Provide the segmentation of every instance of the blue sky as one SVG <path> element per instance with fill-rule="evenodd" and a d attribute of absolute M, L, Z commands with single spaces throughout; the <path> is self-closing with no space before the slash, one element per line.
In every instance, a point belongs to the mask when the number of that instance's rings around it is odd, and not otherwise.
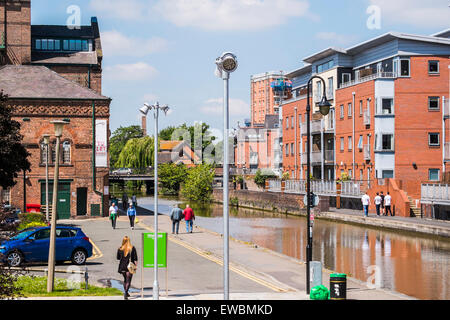
<path fill-rule="evenodd" d="M 225 51 L 235 52 L 239 61 L 239 68 L 232 76 L 230 83 L 230 124 L 235 127 L 237 122 L 249 117 L 250 93 L 250 75 L 269 71 L 291 71 L 301 66 L 303 58 L 331 46 L 346 48 L 381 34 L 391 31 L 429 35 L 449 27 L 450 11 L 448 0 L 344 0 L 338 1 L 312 0 L 81 0 L 33 0 L 32 5 L 32 24 L 65 24 L 71 15 L 66 10 L 73 5 L 80 7 L 81 25 L 89 25 L 91 16 L 96 16 L 99 22 L 104 53 L 103 68 L 103 94 L 112 98 L 110 124 L 112 132 L 120 126 L 140 124 L 140 116 L 138 110 L 145 101 L 169 105 L 173 109 L 169 115 L 161 117 L 160 128 L 185 123 L 192 124 L 196 121 L 206 122 L 218 133 L 223 129 L 222 110 L 223 82 L 214 75 L 215 65 L 213 61 Z M 379 10 L 380 28 L 368 28 L 367 22 L 372 16 L 371 7 Z M 153 131 L 153 124 L 149 119 L 148 130 Z"/>

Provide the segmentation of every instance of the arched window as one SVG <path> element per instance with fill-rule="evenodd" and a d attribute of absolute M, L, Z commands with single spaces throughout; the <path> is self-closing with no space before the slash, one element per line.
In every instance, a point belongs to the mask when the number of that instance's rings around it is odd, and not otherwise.
<path fill-rule="evenodd" d="M 56 163 L 56 141 L 52 141 L 50 144 L 51 154 L 51 163 L 54 164 Z"/>
<path fill-rule="evenodd" d="M 70 141 L 64 141 L 62 145 L 62 156 L 63 164 L 70 164 L 71 162 L 71 146 Z"/>
<path fill-rule="evenodd" d="M 47 146 L 43 143 L 45 142 L 41 142 L 40 147 L 40 163 L 44 165 L 46 164 L 47 160 Z"/>

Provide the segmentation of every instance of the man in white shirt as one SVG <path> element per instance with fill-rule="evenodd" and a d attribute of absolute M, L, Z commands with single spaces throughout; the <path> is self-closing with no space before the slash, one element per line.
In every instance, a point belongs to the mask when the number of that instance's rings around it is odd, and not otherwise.
<path fill-rule="evenodd" d="M 117 205 L 116 207 L 115 202 L 112 202 L 112 203 L 109 209 L 109 219 L 111 220 L 113 229 L 117 228 L 116 227 L 116 223 L 118 211 Z"/>
<path fill-rule="evenodd" d="M 388 211 L 392 217 L 393 215 L 393 214 L 391 210 L 391 203 L 392 199 L 389 193 L 389 191 L 385 197 L 385 215 L 388 216 Z"/>
<path fill-rule="evenodd" d="M 376 197 L 374 199 L 374 203 L 376 206 L 376 210 L 377 216 L 380 216 L 380 211 L 382 199 L 380 195 L 378 194 L 380 193 L 376 193 Z"/>
<path fill-rule="evenodd" d="M 363 203 L 364 213 L 365 217 L 368 217 L 368 211 L 370 203 L 370 198 L 368 194 L 367 195 L 367 191 L 362 197 L 362 205 Z"/>

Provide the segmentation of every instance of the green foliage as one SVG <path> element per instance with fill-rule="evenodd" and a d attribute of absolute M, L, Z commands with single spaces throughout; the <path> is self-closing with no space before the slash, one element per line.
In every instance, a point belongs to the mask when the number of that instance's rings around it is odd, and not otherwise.
<path fill-rule="evenodd" d="M 21 222 L 17 228 L 18 231 L 26 229 L 26 228 L 37 227 L 48 226 L 45 222 L 45 216 L 41 213 L 22 213 L 18 215 Z"/>
<path fill-rule="evenodd" d="M 182 192 L 182 196 L 191 201 L 206 202 L 211 200 L 212 189 L 212 185 L 215 173 L 215 171 L 213 167 L 209 165 L 199 165 L 189 169 L 187 174 L 186 181 L 183 186 Z"/>
<path fill-rule="evenodd" d="M 266 180 L 270 179 L 274 179 L 277 178 L 275 174 L 273 173 L 261 173 L 263 172 L 259 169 L 258 169 L 255 176 L 254 181 L 257 186 L 261 188 L 265 188 L 265 186 Z"/>
<path fill-rule="evenodd" d="M 289 172 L 284 172 L 282 175 L 282 180 L 284 181 L 289 180 L 290 176 Z"/>
<path fill-rule="evenodd" d="M 230 201 L 231 206 L 239 207 L 239 198 L 237 197 L 232 197 L 231 196 Z"/>
<path fill-rule="evenodd" d="M 7 105 L 7 96 L 3 95 L 2 90 L 0 93 L 0 187 L 6 189 L 15 185 L 19 173 L 23 171 L 30 171 L 31 165 L 27 158 L 31 155 L 22 144 L 23 135 L 20 134 L 20 123 L 12 119 L 12 108 Z"/>
<path fill-rule="evenodd" d="M 185 165 L 181 163 L 177 164 L 169 163 L 171 164 L 159 164 L 158 169 L 159 185 L 161 189 L 162 194 L 167 195 L 178 195 L 180 190 L 180 186 L 185 182 L 188 174 L 187 169 Z"/>
<path fill-rule="evenodd" d="M 122 150 L 130 139 L 138 139 L 143 137 L 143 133 L 141 127 L 137 125 L 132 125 L 134 126 L 122 127 L 115 130 L 112 135 L 110 139 L 110 162 L 112 167 L 118 167 L 117 163 L 120 154 Z"/>
<path fill-rule="evenodd" d="M 35 222 L 23 223 L 23 222 L 18 226 L 17 230 L 20 231 L 28 228 L 43 227 L 47 226 L 47 224 L 43 222 Z"/>
<path fill-rule="evenodd" d="M 153 137 L 148 136 L 141 138 L 136 138 L 128 140 L 128 141 L 120 153 L 120 154 L 116 163 L 117 167 L 132 168 L 145 168 L 153 166 L 154 156 L 154 141 Z"/>
<path fill-rule="evenodd" d="M 350 179 L 349 175 L 347 174 L 349 173 L 344 173 L 346 172 L 342 173 L 340 178 L 336 181 L 339 183 L 346 182 L 344 181 L 349 181 Z"/>

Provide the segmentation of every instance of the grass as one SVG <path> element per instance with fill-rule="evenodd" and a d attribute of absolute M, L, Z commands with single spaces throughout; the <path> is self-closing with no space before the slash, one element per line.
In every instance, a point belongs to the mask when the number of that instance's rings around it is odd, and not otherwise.
<path fill-rule="evenodd" d="M 89 296 L 121 296 L 122 292 L 118 289 L 114 288 L 110 288 L 98 287 L 89 285 L 86 291 L 84 282 L 72 282 L 65 279 L 55 279 L 54 290 L 51 294 L 47 292 L 47 277 L 24 276 L 20 276 L 16 282 L 16 286 L 21 288 L 22 295 L 26 297 L 66 297 Z"/>

